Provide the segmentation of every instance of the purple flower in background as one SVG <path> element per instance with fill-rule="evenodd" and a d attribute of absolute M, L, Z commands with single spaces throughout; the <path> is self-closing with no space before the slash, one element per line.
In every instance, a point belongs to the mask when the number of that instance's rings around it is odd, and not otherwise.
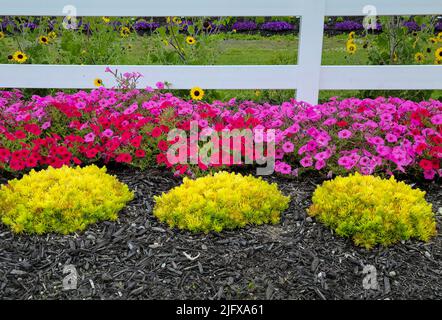
<path fill-rule="evenodd" d="M 134 24 L 133 28 L 137 31 L 153 31 L 160 27 L 160 24 L 155 22 L 151 22 L 151 23 L 144 21 L 138 21 Z"/>
<path fill-rule="evenodd" d="M 383 30 L 382 24 L 379 22 L 377 22 L 376 25 L 375 29 L 374 27 L 373 29 L 370 25 L 368 29 L 369 31 L 382 32 Z"/>
<path fill-rule="evenodd" d="M 408 21 L 403 23 L 403 26 L 407 28 L 409 32 L 414 32 L 421 31 L 424 26 L 425 25 L 420 26 L 419 24 L 414 21 Z"/>
<path fill-rule="evenodd" d="M 22 26 L 24 28 L 31 29 L 29 30 L 34 30 L 38 28 L 38 25 L 32 22 L 25 22 L 27 23 L 23 23 Z"/>
<path fill-rule="evenodd" d="M 238 32 L 245 31 L 252 31 L 257 29 L 257 25 L 255 22 L 251 21 L 245 21 L 241 22 L 237 22 L 233 24 L 232 29 L 238 31 Z"/>
<path fill-rule="evenodd" d="M 335 30 L 340 31 L 346 32 L 353 31 L 357 31 L 363 29 L 363 27 L 361 23 L 356 22 L 356 21 L 347 20 L 345 21 L 336 23 L 335 26 Z"/>
<path fill-rule="evenodd" d="M 278 32 L 285 31 L 289 31 L 294 30 L 294 26 L 291 24 L 287 22 L 283 21 L 272 21 L 264 23 L 261 27 L 261 30 L 268 31 Z"/>
<path fill-rule="evenodd" d="M 210 23 L 211 27 L 212 25 L 212 30 L 216 30 L 214 29 L 221 31 L 225 31 L 227 30 L 226 26 L 222 24 L 218 24 Z"/>
<path fill-rule="evenodd" d="M 212 22 L 208 21 L 205 21 L 203 25 L 204 30 L 209 33 L 219 32 L 223 32 L 227 30 L 227 28 L 222 24 L 216 24 Z"/>
<path fill-rule="evenodd" d="M 193 22 L 190 20 L 182 20 L 180 23 L 181 30 L 183 31 L 187 31 L 189 26 L 193 25 Z"/>
<path fill-rule="evenodd" d="M 441 21 L 437 23 L 435 27 L 435 31 L 438 32 L 442 32 L 442 21 Z"/>
<path fill-rule="evenodd" d="M 122 23 L 120 21 L 116 20 L 112 21 L 111 21 L 110 25 L 114 28 L 115 31 L 120 30 L 120 29 L 122 25 Z"/>
<path fill-rule="evenodd" d="M 376 31 L 381 32 L 383 31 L 383 27 L 381 23 L 379 22 L 378 22 L 376 27 Z"/>
<path fill-rule="evenodd" d="M 8 26 L 13 26 L 14 30 L 17 27 L 15 23 L 11 20 L 6 17 L 6 18 L 2 19 L 4 20 L 0 22 L 0 31 L 4 31 L 6 30 Z"/>

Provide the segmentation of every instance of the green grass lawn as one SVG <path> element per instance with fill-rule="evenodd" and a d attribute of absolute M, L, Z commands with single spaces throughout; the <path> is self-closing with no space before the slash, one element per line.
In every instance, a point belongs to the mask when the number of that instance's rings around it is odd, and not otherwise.
<path fill-rule="evenodd" d="M 277 36 L 268 37 L 225 34 L 227 35 L 217 35 L 212 44 L 212 45 L 218 53 L 216 64 L 235 65 L 253 65 L 292 64 L 297 64 L 298 41 L 298 37 L 293 35 Z M 367 58 L 367 53 L 364 49 L 360 49 L 355 56 L 349 57 L 346 52 L 346 47 L 347 35 L 340 35 L 331 37 L 324 37 L 323 50 L 323 65 L 362 65 L 366 64 Z M 360 48 L 362 48 L 363 39 L 356 40 Z"/>

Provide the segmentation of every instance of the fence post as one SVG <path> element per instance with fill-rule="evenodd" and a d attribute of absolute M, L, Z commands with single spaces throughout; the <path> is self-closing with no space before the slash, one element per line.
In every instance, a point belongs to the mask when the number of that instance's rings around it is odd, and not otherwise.
<path fill-rule="evenodd" d="M 317 104 L 319 97 L 319 88 L 322 59 L 323 40 L 324 32 L 324 23 L 326 4 L 325 0 L 315 0 L 313 1 L 305 1 L 304 13 L 301 18 L 298 54 L 298 64 L 300 68 L 300 78 L 296 97 L 298 101 L 304 101 L 313 104 Z"/>

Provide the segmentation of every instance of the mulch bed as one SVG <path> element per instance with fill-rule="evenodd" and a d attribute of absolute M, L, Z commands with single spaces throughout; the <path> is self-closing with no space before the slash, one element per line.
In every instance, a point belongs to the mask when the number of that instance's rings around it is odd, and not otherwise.
<path fill-rule="evenodd" d="M 284 193 L 292 196 L 290 208 L 284 213 L 281 225 L 253 227 L 207 235 L 170 230 L 152 215 L 153 197 L 179 184 L 179 180 L 165 172 L 153 170 L 142 172 L 126 169 L 113 172 L 136 192 L 136 198 L 120 215 L 119 221 L 98 223 L 81 234 L 66 236 L 55 235 L 39 236 L 13 235 L 6 226 L 0 225 L 0 299 L 442 299 L 442 241 L 440 235 L 427 244 L 416 241 L 410 241 L 387 248 L 378 247 L 371 251 L 355 247 L 350 240 L 334 236 L 330 230 L 306 216 L 306 209 L 310 204 L 310 198 L 316 184 L 321 182 L 319 177 L 305 177 L 299 180 L 270 177 L 265 179 L 277 182 Z M 436 213 L 442 206 L 442 186 L 437 183 L 418 185 L 427 191 L 427 199 L 433 203 Z M 63 291 L 64 267 L 73 264 L 78 274 L 77 289 Z M 367 264 L 377 268 L 378 289 L 364 289 L 363 280 L 366 276 L 362 271 Z M 442 218 L 438 213 L 438 229 L 440 230 Z"/>

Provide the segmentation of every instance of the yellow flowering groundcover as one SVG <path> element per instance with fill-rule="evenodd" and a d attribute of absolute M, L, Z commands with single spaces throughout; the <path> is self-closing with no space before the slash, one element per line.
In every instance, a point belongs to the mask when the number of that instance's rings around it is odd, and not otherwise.
<path fill-rule="evenodd" d="M 118 212 L 125 207 L 126 203 L 133 199 L 133 194 L 126 185 L 120 182 L 114 177 L 106 173 L 106 168 L 100 168 L 93 166 L 70 168 L 65 166 L 59 169 L 50 168 L 37 172 L 33 170 L 19 180 L 15 179 L 0 187 L 0 218 L 3 223 L 11 227 L 13 231 L 18 233 L 23 232 L 41 234 L 51 232 L 56 232 L 64 234 L 83 230 L 90 224 L 104 220 L 116 220 Z"/>
<path fill-rule="evenodd" d="M 214 231 L 219 232 L 225 229 L 233 229 L 250 225 L 258 225 L 266 223 L 279 223 L 281 212 L 288 208 L 290 198 L 281 194 L 276 184 L 269 184 L 260 178 L 225 172 L 220 172 L 213 175 L 209 175 L 195 180 L 184 178 L 183 184 L 160 196 L 155 197 L 156 203 L 154 214 L 160 221 L 165 222 L 171 227 L 189 230 L 193 232 L 205 232 Z"/>
<path fill-rule="evenodd" d="M 334 180 L 325 182 L 314 191 L 313 198 L 313 205 L 309 208 L 308 213 L 336 231 L 338 235 L 352 238 L 356 245 L 372 248 L 375 244 L 388 245 L 412 238 L 427 241 L 436 234 L 436 223 L 432 207 L 424 198 L 425 192 L 411 187 L 403 182 L 397 182 L 392 176 L 389 180 L 371 176 L 363 176 L 357 173 L 348 177 L 338 177 Z"/>

